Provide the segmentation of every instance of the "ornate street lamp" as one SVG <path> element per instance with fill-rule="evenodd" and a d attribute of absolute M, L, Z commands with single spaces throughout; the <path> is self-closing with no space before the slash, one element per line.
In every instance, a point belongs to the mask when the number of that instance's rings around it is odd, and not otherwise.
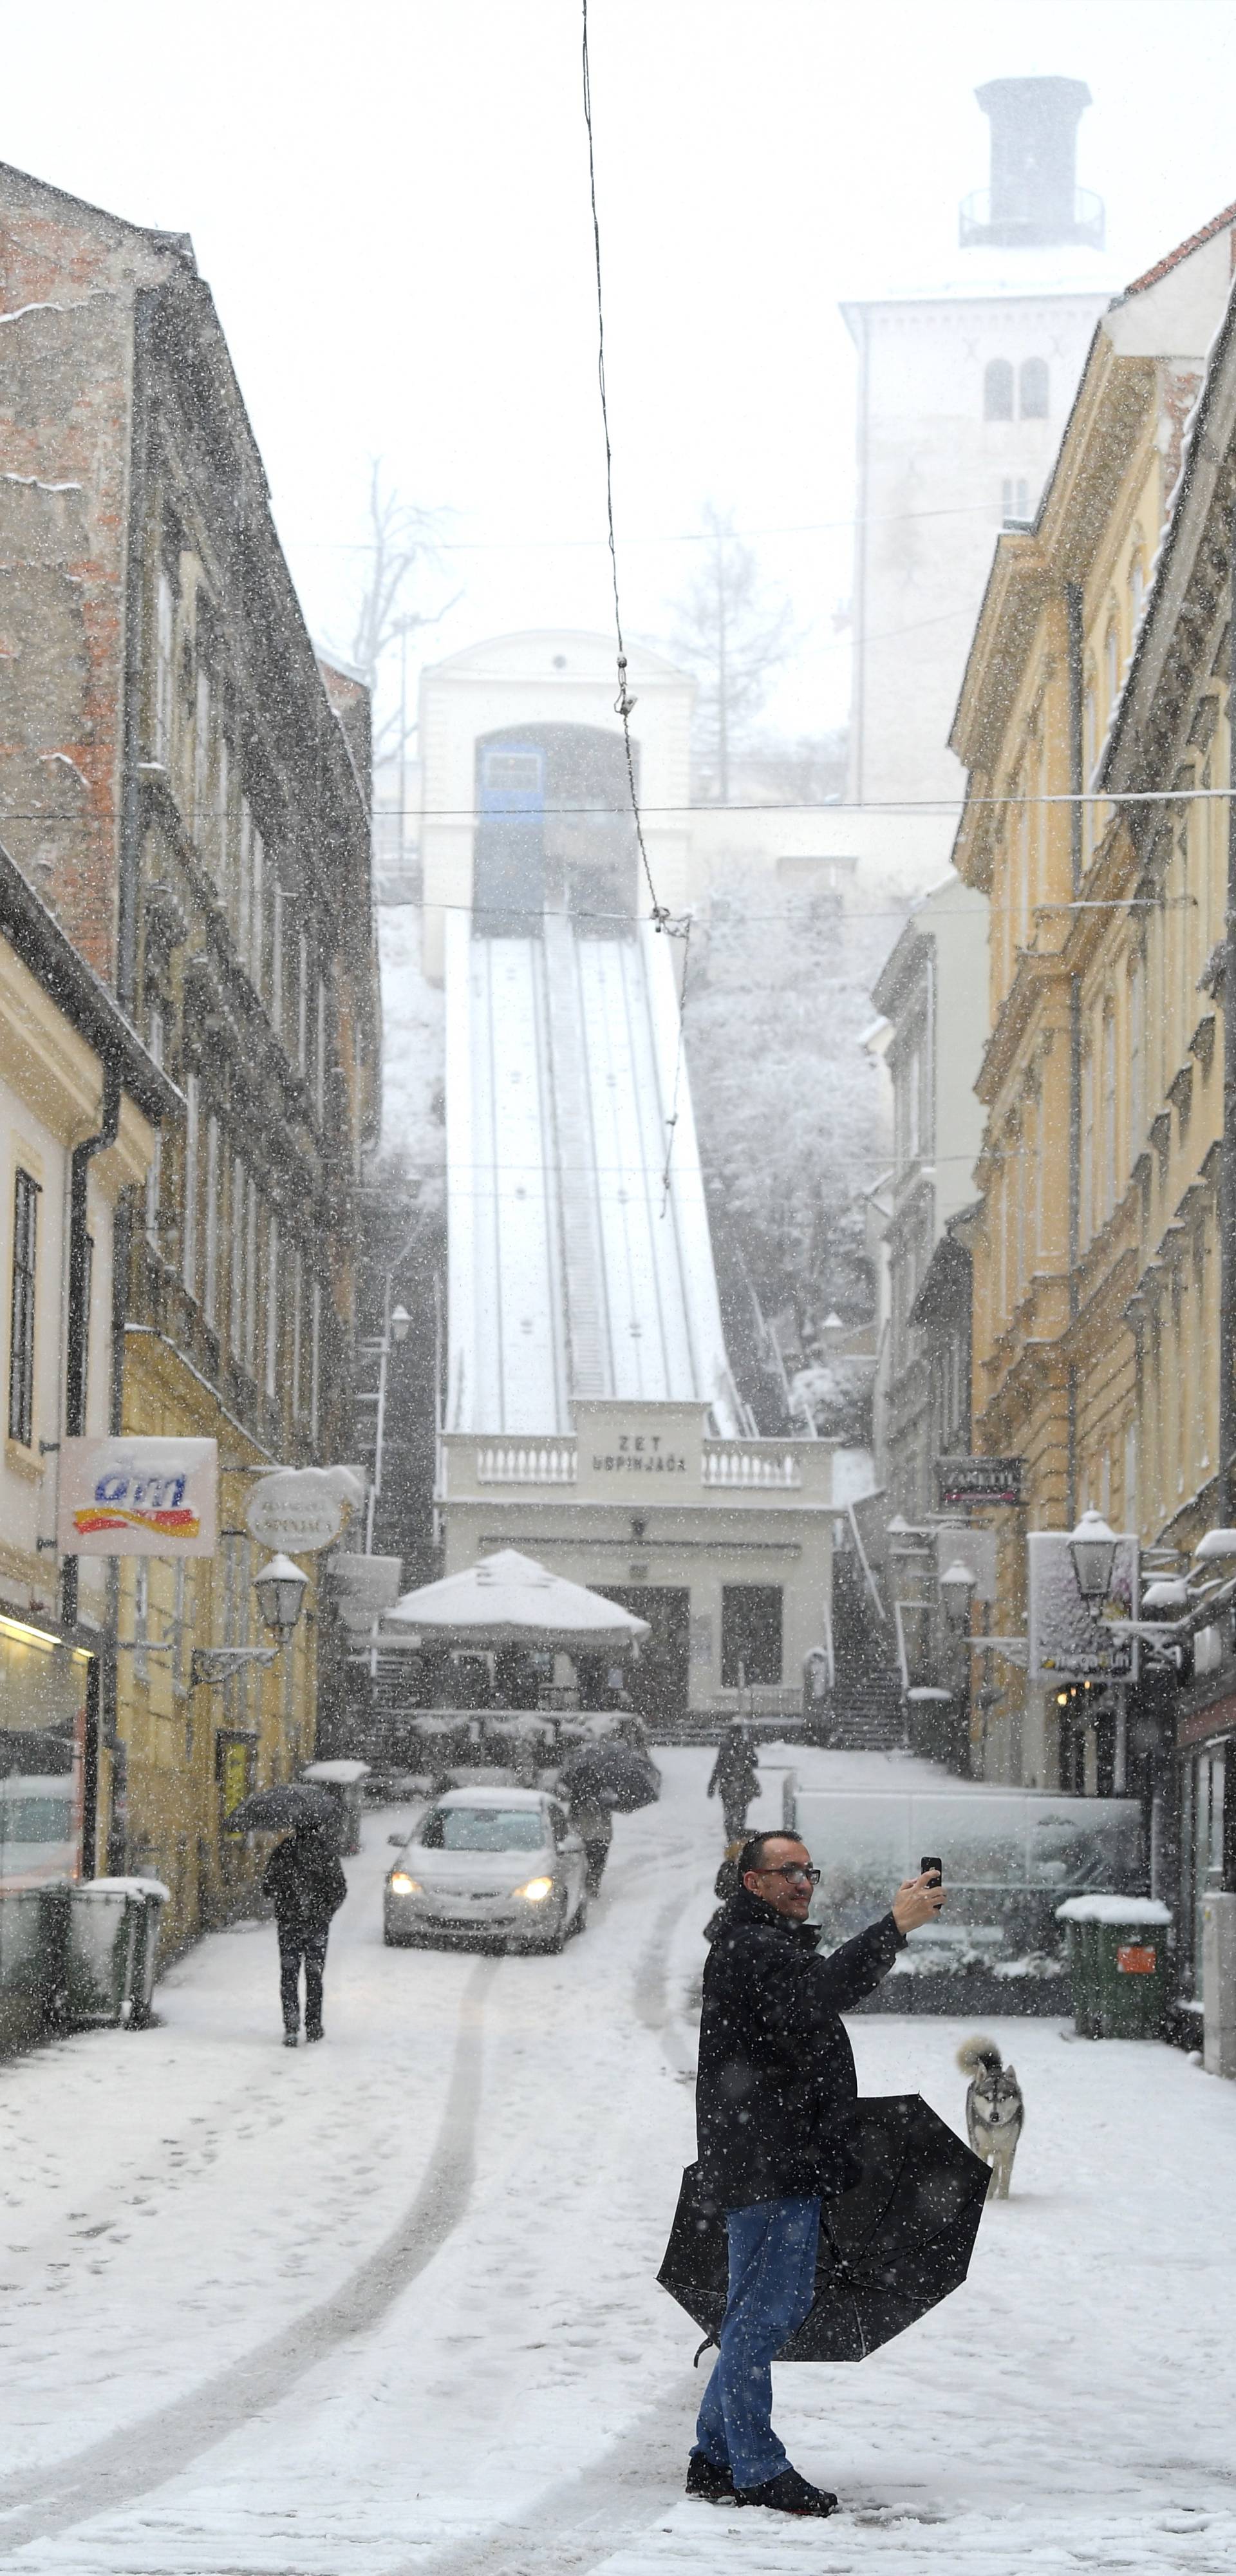
<path fill-rule="evenodd" d="M 309 1579 L 288 1556 L 280 1554 L 271 1558 L 253 1582 L 264 1624 L 285 1644 L 298 1623 Z"/>
<path fill-rule="evenodd" d="M 1117 1543 L 1117 1539 L 1099 1511 L 1092 1508 L 1083 1513 L 1068 1543 L 1078 1588 L 1084 1603 L 1093 1608 L 1100 1606 L 1110 1593 Z"/>
<path fill-rule="evenodd" d="M 970 1606 L 977 1580 L 975 1571 L 961 1560 L 955 1560 L 939 1577 L 938 1589 L 946 1620 L 950 1628 L 962 1632 L 968 1624 Z"/>

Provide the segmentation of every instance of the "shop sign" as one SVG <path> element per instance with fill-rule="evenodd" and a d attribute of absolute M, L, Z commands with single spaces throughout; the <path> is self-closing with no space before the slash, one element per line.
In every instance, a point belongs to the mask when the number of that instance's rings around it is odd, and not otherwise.
<path fill-rule="evenodd" d="M 1135 1681 L 1138 1670 L 1137 1639 L 1096 1615 L 1079 1591 L 1067 1532 L 1038 1532 L 1028 1535 L 1028 1672 L 1031 1683 L 1066 1684 L 1076 1680 Z M 1139 1600 L 1139 1541 L 1133 1534 L 1118 1537 L 1109 1602 L 1120 1619 L 1132 1620 Z"/>
<path fill-rule="evenodd" d="M 1024 1458 L 1018 1456 L 966 1457 L 938 1457 L 936 1465 L 937 1500 L 941 1510 L 961 1505 L 987 1506 L 1000 1505 L 1020 1506 L 1023 1502 Z"/>
<path fill-rule="evenodd" d="M 315 1468 L 287 1469 L 264 1474 L 253 1487 L 246 1506 L 246 1522 L 251 1535 L 270 1550 L 296 1556 L 332 1546 L 341 1532 L 347 1504 L 361 1495 L 360 1483 L 348 1470 Z"/>
<path fill-rule="evenodd" d="M 217 1443 L 212 1439 L 168 1437 L 66 1438 L 59 1450 L 57 1545 L 60 1554 L 71 1556 L 152 1556 L 168 1558 L 214 1555 L 217 1542 Z"/>
<path fill-rule="evenodd" d="M 595 1445 L 590 1453 L 593 1474 L 611 1475 L 618 1478 L 662 1479 L 685 1476 L 687 1472 L 687 1455 L 676 1447 L 672 1438 L 650 1432 L 616 1432 L 609 1447 L 603 1450 Z"/>

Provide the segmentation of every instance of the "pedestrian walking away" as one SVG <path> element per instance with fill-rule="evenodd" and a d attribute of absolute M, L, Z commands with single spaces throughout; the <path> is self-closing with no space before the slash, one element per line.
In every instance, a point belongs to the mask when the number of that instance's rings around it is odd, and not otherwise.
<path fill-rule="evenodd" d="M 708 1784 L 708 1797 L 719 1794 L 722 1802 L 726 1844 L 741 1840 L 745 1833 L 748 1809 L 759 1788 L 758 1757 L 749 1732 L 736 1717 L 727 1723 Z"/>
<path fill-rule="evenodd" d="M 303 1966 L 306 2041 L 319 2041 L 323 2036 L 323 1982 L 330 1922 L 347 1895 L 347 1883 L 330 1830 L 310 1821 L 301 1825 L 270 1854 L 261 1884 L 274 1906 L 279 1946 L 280 1987 L 285 2047 L 298 2046 L 301 2016 L 300 1983 Z"/>
<path fill-rule="evenodd" d="M 578 1771 L 570 1760 L 559 1773 L 558 1792 L 565 1798 L 571 1826 L 583 1842 L 586 1864 L 586 1884 L 589 1897 L 595 1896 L 599 1891 L 612 1840 L 613 1830 L 612 1812 L 590 1773 L 588 1764 L 581 1760 Z"/>
<path fill-rule="evenodd" d="M 700 2190 L 726 2217 L 729 2253 L 728 2296 L 716 2363 L 702 2401 L 686 2481 L 689 2496 L 821 2517 L 836 2509 L 836 2496 L 811 2484 L 792 2467 L 771 2423 L 771 2361 L 812 2308 L 821 2210 L 855 2178 L 856 2163 L 847 2141 L 858 2096 L 853 2054 L 840 2015 L 880 1984 L 912 1929 L 933 1919 L 945 1898 L 932 1873 L 903 1884 L 885 1916 L 823 1960 L 807 1916 L 818 1874 L 801 1839 L 778 1832 L 753 1836 L 738 1857 L 739 1886 L 706 1927 L 710 1948 L 704 1974 L 697 2095 Z"/>

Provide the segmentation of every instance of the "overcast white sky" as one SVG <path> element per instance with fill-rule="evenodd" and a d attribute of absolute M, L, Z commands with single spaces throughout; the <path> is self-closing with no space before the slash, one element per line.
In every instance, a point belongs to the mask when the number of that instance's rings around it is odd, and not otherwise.
<path fill-rule="evenodd" d="M 607 621 L 591 250 L 580 90 L 578 0 L 87 0 L 56 0 L 54 12 L 0 0 L 2 157 L 137 221 L 190 232 L 223 318 L 264 455 L 281 528 L 314 630 L 346 643 L 369 457 L 380 454 L 405 495 L 452 510 L 450 580 L 465 596 L 429 646 L 431 657 L 512 626 Z M 1095 99 L 1080 128 L 1079 178 L 1106 196 L 1115 276 L 1128 278 L 1236 195 L 1236 7 L 1231 0 L 863 0 L 590 0 L 622 574 L 631 629 L 664 637 L 705 497 L 733 507 L 794 602 L 809 642 L 776 710 L 786 725 L 812 730 L 844 715 L 849 675 L 832 614 L 849 590 L 853 368 L 836 298 L 950 253 L 960 195 L 987 180 L 987 130 L 973 86 L 999 73 L 1054 72 L 1086 79 Z"/>

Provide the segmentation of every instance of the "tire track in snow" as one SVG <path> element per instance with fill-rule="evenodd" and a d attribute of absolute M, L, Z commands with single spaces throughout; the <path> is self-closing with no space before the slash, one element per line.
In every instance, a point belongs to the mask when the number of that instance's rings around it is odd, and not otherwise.
<path fill-rule="evenodd" d="M 421 2187 L 398 2225 L 332 2295 L 187 2395 L 22 2480 L 19 2474 L 0 2484 L 0 2550 L 6 2559 L 36 2538 L 45 2538 L 135 2501 L 182 2471 L 198 2456 L 279 2401 L 340 2343 L 367 2332 L 436 2255 L 466 2210 L 475 2174 L 475 2134 L 480 2105 L 485 2001 L 500 1962 L 483 1958 L 465 1988 L 451 2080 L 435 2145 Z"/>
<path fill-rule="evenodd" d="M 700 2387 L 689 2375 L 665 2382 L 652 2402 L 594 2464 L 544 2490 L 515 2521 L 442 2548 L 427 2547 L 394 2570 L 392 2576 L 584 2576 L 643 2534 L 681 2500 L 686 2456 Z"/>
<path fill-rule="evenodd" d="M 430 2544 L 398 2567 L 394 2576 L 585 2576 L 628 2544 L 633 2543 L 681 2499 L 686 2450 L 702 2383 L 689 2374 L 666 2381 L 648 2406 L 591 2465 L 547 2488 L 513 2520 L 443 2548 Z M 655 2035 L 676 2075 L 695 2063 L 669 1992 L 672 1935 L 688 1906 L 699 1898 L 699 1887 L 689 1882 L 659 1909 L 635 1970 L 631 1997 L 638 2020 Z"/>

